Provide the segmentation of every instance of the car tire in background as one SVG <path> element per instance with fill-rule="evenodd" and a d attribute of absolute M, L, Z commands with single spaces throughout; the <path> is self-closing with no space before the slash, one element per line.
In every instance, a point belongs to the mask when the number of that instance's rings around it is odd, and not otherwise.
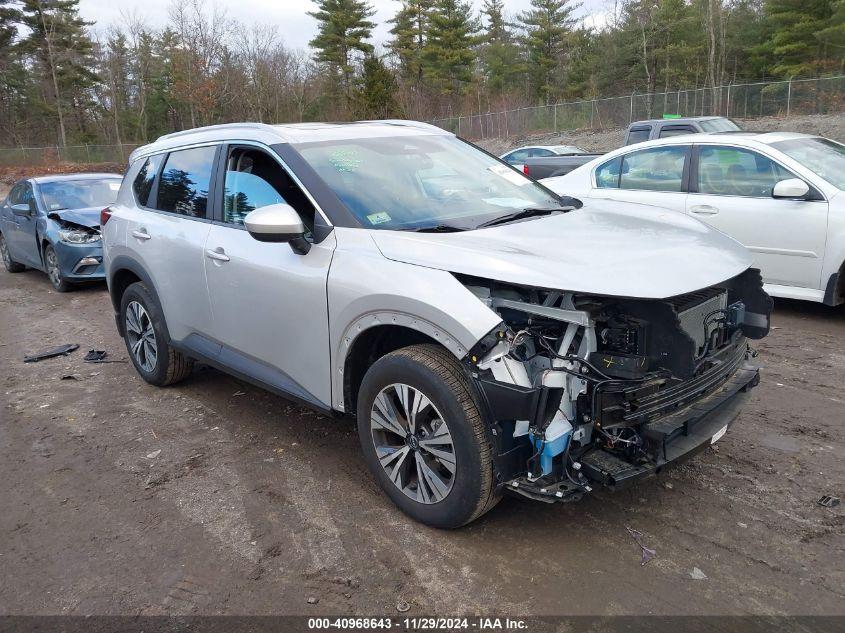
<path fill-rule="evenodd" d="M 44 259 L 45 269 L 49 279 L 54 288 L 58 292 L 67 292 L 72 289 L 72 284 L 62 277 L 61 270 L 58 258 L 54 248 L 51 244 L 47 244 L 44 248 Z"/>
<path fill-rule="evenodd" d="M 149 289 L 141 281 L 130 285 L 121 297 L 120 316 L 125 343 L 131 361 L 142 378 L 149 383 L 161 387 L 177 383 L 189 376 L 193 368 L 193 360 L 173 348 L 169 343 L 163 316 Z"/>
<path fill-rule="evenodd" d="M 477 518 L 492 508 L 498 501 L 493 470 L 493 449 L 469 383 L 469 378 L 459 362 L 444 348 L 427 344 L 407 347 L 383 356 L 372 365 L 364 377 L 359 392 L 357 408 L 357 424 L 365 460 L 380 485 L 396 505 L 415 520 L 440 528 L 457 528 Z"/>
<path fill-rule="evenodd" d="M 11 257 L 4 235 L 0 232 L 0 257 L 2 257 L 3 263 L 6 270 L 11 273 L 16 273 L 24 271 L 25 267 L 24 265 L 14 261 Z"/>

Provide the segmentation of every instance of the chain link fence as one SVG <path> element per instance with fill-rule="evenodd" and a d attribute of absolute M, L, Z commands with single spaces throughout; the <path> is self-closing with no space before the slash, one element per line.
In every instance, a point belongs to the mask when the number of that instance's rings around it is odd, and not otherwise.
<path fill-rule="evenodd" d="M 633 121 L 660 117 L 666 114 L 685 116 L 719 115 L 743 119 L 751 119 L 771 116 L 786 117 L 792 115 L 842 113 L 845 109 L 845 75 L 831 77 L 734 84 L 712 88 L 682 89 L 675 91 L 590 99 L 487 113 L 436 119 L 429 122 L 463 137 L 474 140 L 526 135 L 532 133 L 569 131 L 586 129 L 599 130 L 625 127 Z M 65 146 L 0 148 L 0 166 L 27 166 L 50 165 L 63 162 L 78 163 L 125 163 L 129 154 L 141 144 L 106 145 L 102 144 Z"/>
<path fill-rule="evenodd" d="M 634 121 L 661 117 L 665 114 L 684 116 L 698 116 L 717 115 L 742 119 L 751 119 L 771 116 L 786 117 L 793 115 L 841 113 L 845 108 L 845 75 L 832 77 L 734 84 L 712 88 L 682 89 L 675 91 L 591 99 L 489 113 L 435 119 L 429 122 L 465 138 L 476 140 L 514 136 L 543 132 L 556 132 L 589 129 L 598 130 L 625 127 Z"/>
<path fill-rule="evenodd" d="M 87 144 L 61 147 L 55 146 L 32 148 L 23 147 L 9 148 L 0 148 L 0 166 L 27 166 L 52 165 L 65 162 L 70 163 L 110 163 L 125 164 L 131 152 L 141 144 L 106 145 L 102 144 Z"/>

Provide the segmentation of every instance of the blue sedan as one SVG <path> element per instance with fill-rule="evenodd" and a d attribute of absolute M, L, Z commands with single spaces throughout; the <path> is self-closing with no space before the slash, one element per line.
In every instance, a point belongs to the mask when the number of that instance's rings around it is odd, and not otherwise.
<path fill-rule="evenodd" d="M 17 182 L 0 208 L 0 252 L 7 272 L 20 272 L 28 267 L 44 271 L 58 292 L 67 292 L 77 283 L 104 279 L 100 222 L 100 211 L 116 201 L 122 178 L 119 174 L 99 173 L 95 174 L 78 174 L 31 178 Z"/>

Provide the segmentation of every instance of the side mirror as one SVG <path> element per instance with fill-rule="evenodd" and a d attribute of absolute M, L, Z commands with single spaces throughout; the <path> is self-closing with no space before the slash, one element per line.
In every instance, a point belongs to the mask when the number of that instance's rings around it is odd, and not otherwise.
<path fill-rule="evenodd" d="M 24 203 L 20 203 L 11 205 L 11 209 L 14 215 L 18 216 L 29 217 L 31 216 L 31 209 L 29 204 Z"/>
<path fill-rule="evenodd" d="M 276 243 L 288 242 L 296 253 L 305 254 L 310 248 L 310 243 L 303 237 L 306 230 L 299 215 L 290 205 L 280 203 L 263 207 L 250 212 L 244 219 L 245 228 L 253 238 L 259 241 Z"/>
<path fill-rule="evenodd" d="M 773 198 L 781 198 L 794 199 L 803 198 L 809 193 L 810 189 L 809 185 L 801 179 L 795 178 L 782 180 L 776 183 L 771 194 Z"/>

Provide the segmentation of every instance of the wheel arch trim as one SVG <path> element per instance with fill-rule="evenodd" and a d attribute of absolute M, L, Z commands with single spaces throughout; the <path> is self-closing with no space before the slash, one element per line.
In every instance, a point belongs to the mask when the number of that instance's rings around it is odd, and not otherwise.
<path fill-rule="evenodd" d="M 383 326 L 395 326 L 413 330 L 427 336 L 445 348 L 459 360 L 467 354 L 468 350 L 459 340 L 440 327 L 428 320 L 412 314 L 394 310 L 378 310 L 361 315 L 347 326 L 340 337 L 334 359 L 332 390 L 333 408 L 342 412 L 346 412 L 344 397 L 344 372 L 349 355 L 359 337 L 373 328 Z"/>
<path fill-rule="evenodd" d="M 118 331 L 122 337 L 124 335 L 123 326 L 119 317 L 120 307 L 122 295 L 117 297 L 115 289 L 115 277 L 122 271 L 128 271 L 132 273 L 142 281 L 149 291 L 153 299 L 156 303 L 156 307 L 161 315 L 164 316 L 158 293 L 150 275 L 144 267 L 134 259 L 124 255 L 119 255 L 111 260 L 107 277 L 108 287 L 109 293 L 115 314 L 115 319 Z M 170 344 L 170 336 L 164 323 L 166 342 Z"/>

